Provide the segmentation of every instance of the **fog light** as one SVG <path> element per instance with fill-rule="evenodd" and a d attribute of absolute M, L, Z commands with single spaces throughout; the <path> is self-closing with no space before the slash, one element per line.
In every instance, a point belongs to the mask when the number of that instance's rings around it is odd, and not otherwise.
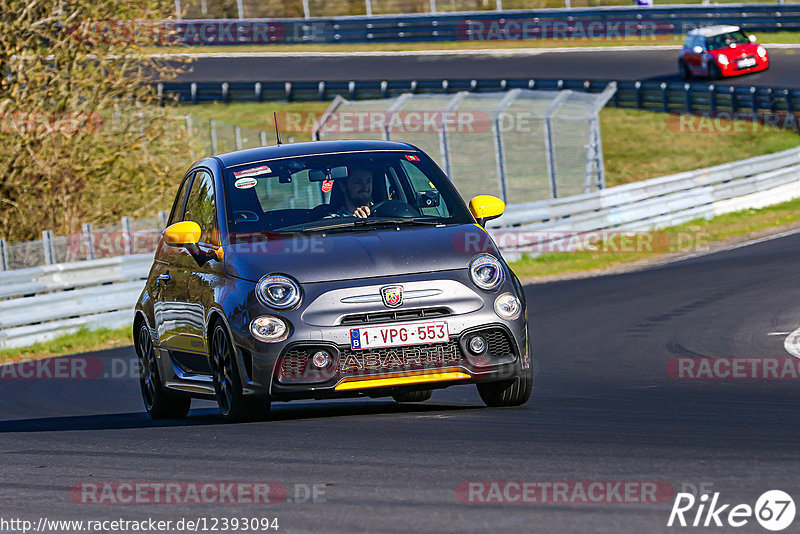
<path fill-rule="evenodd" d="M 250 331 L 253 336 L 261 341 L 268 342 L 277 342 L 285 340 L 288 337 L 289 329 L 286 323 L 280 318 L 273 316 L 265 315 L 257 318 L 252 321 L 250 325 Z"/>
<path fill-rule="evenodd" d="M 486 342 L 484 338 L 480 336 L 475 336 L 470 339 L 468 346 L 470 351 L 474 354 L 478 355 L 482 354 L 486 349 Z"/>
<path fill-rule="evenodd" d="M 508 320 L 513 320 L 518 318 L 522 310 L 521 303 L 517 297 L 509 293 L 506 293 L 501 295 L 495 300 L 494 309 L 497 315 L 503 319 Z"/>
<path fill-rule="evenodd" d="M 312 363 L 316 368 L 321 369 L 325 368 L 329 366 L 331 362 L 331 355 L 327 351 L 321 350 L 314 353 L 311 360 Z"/>

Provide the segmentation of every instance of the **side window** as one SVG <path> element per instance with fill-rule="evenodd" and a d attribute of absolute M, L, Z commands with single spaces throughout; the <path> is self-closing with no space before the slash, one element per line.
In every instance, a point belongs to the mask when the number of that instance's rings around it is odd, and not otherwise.
<path fill-rule="evenodd" d="M 695 39 L 694 35 L 688 34 L 685 39 L 684 46 L 686 48 L 691 49 L 694 45 L 694 39 Z"/>
<path fill-rule="evenodd" d="M 188 190 L 192 180 L 192 176 L 188 175 L 184 180 L 181 185 L 173 206 L 168 222 L 168 226 L 180 221 Z"/>
<path fill-rule="evenodd" d="M 199 224 L 202 232 L 200 242 L 218 245 L 214 191 L 214 184 L 212 176 L 207 171 L 201 171 L 196 174 L 189 194 L 183 221 L 193 221 Z"/>
<path fill-rule="evenodd" d="M 438 192 L 436 188 L 426 175 L 412 163 L 402 160 L 401 163 L 403 169 L 410 181 L 414 195 L 423 192 L 429 191 Z M 422 215 L 448 217 L 450 216 L 446 205 L 442 202 L 438 207 L 420 209 Z"/>

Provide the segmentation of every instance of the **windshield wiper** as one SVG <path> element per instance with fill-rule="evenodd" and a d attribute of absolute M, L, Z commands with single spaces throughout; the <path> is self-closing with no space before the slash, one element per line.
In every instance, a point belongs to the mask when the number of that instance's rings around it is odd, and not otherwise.
<path fill-rule="evenodd" d="M 436 226 L 440 224 L 445 224 L 440 221 L 408 218 L 393 218 L 371 219 L 356 218 L 348 221 L 315 226 L 302 229 L 302 233 L 308 233 L 350 228 L 355 228 L 390 225 L 411 225 Z"/>

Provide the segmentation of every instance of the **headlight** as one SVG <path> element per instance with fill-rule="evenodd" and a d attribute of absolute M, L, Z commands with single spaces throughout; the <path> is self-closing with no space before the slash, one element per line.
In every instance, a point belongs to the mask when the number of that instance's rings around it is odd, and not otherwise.
<path fill-rule="evenodd" d="M 757 48 L 757 53 L 761 58 L 766 57 L 767 53 L 766 49 L 762 46 L 759 45 Z"/>
<path fill-rule="evenodd" d="M 286 323 L 281 319 L 275 316 L 265 315 L 254 319 L 250 324 L 250 332 L 255 338 L 265 342 L 277 342 L 285 340 L 288 337 L 289 329 Z"/>
<path fill-rule="evenodd" d="M 266 305 L 278 309 L 288 309 L 297 305 L 301 299 L 301 293 L 298 284 L 290 278 L 280 275 L 269 275 L 262 278 L 259 282 L 256 288 L 256 292 L 260 301 Z"/>
<path fill-rule="evenodd" d="M 727 57 L 723 54 L 719 54 L 717 57 L 717 60 L 720 65 L 728 65 L 729 61 Z"/>
<path fill-rule="evenodd" d="M 517 297 L 509 293 L 504 293 L 495 300 L 494 307 L 496 314 L 501 318 L 507 320 L 512 320 L 516 319 L 520 316 L 522 309 L 521 303 Z"/>
<path fill-rule="evenodd" d="M 501 263 L 493 256 L 487 254 L 476 257 L 470 264 L 470 275 L 474 283 L 480 288 L 486 290 L 492 290 L 497 288 L 503 281 L 503 269 Z"/>

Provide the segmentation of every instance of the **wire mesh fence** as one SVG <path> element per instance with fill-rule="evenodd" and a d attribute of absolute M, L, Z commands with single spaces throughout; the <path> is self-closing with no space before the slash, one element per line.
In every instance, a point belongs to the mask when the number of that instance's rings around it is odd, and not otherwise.
<path fill-rule="evenodd" d="M 540 91 L 520 89 L 493 93 L 419 94 L 407 93 L 394 98 L 366 101 L 350 101 L 338 96 L 315 126 L 313 138 L 323 140 L 350 139 L 382 139 L 411 143 L 430 155 L 452 180 L 466 201 L 479 194 L 491 194 L 515 204 L 590 192 L 605 187 L 605 181 L 598 113 L 617 89 L 613 82 L 602 93 L 578 93 L 571 91 Z"/>

